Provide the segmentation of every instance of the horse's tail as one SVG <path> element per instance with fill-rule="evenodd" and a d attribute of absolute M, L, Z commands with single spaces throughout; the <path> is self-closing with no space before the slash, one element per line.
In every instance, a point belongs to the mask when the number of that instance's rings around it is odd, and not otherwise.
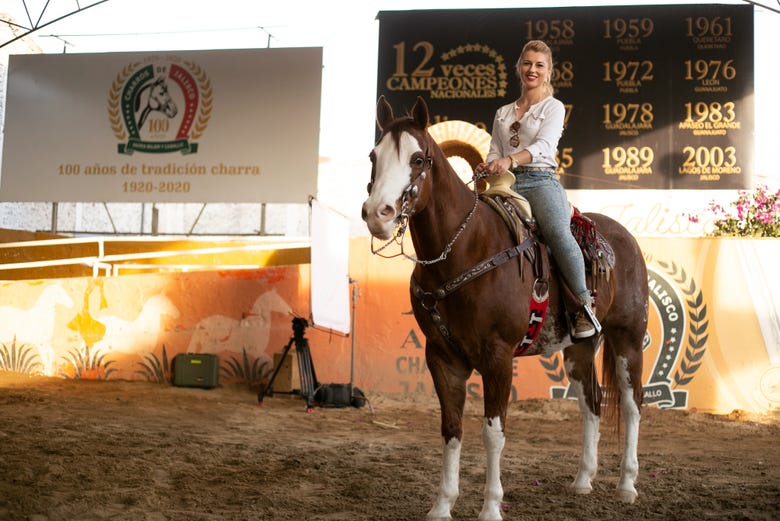
<path fill-rule="evenodd" d="M 603 340 L 602 353 L 602 398 L 601 407 L 602 419 L 608 423 L 613 423 L 615 431 L 619 434 L 621 422 L 621 411 L 620 406 L 621 394 L 617 369 L 618 360 L 617 353 L 606 335 Z"/>

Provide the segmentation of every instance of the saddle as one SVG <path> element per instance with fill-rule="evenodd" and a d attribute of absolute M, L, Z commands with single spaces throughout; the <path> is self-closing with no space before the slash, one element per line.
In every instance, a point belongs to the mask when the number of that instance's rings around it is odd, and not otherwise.
<path fill-rule="evenodd" d="M 516 178 L 513 173 L 507 170 L 501 175 L 489 177 L 489 183 L 488 187 L 481 195 L 485 201 L 492 205 L 489 201 L 492 197 L 497 197 L 511 201 L 513 206 L 512 210 L 519 212 L 520 217 L 526 219 L 533 219 L 532 210 L 530 204 L 526 198 L 516 193 L 511 187 L 514 183 Z M 510 229 L 514 229 L 515 219 L 500 211 L 499 212 L 506 222 Z"/>
<path fill-rule="evenodd" d="M 503 175 L 481 194 L 480 198 L 501 216 L 518 244 L 524 240 L 527 234 L 544 245 L 544 240 L 533 216 L 529 201 L 512 190 L 508 177 L 514 178 L 510 171 L 506 173 L 510 175 Z M 572 205 L 571 231 L 582 251 L 585 262 L 587 285 L 592 292 L 596 285 L 596 278 L 604 276 L 608 282 L 615 265 L 615 254 L 610 244 L 596 228 L 595 223 Z M 568 312 L 572 313 L 580 309 L 582 305 L 578 297 L 571 289 L 562 277 L 559 277 L 564 297 L 564 304 Z M 531 259 L 537 276 L 546 279 L 549 270 L 546 248 L 539 248 L 545 253 L 538 259 Z M 534 248 L 527 251 L 533 256 Z"/>

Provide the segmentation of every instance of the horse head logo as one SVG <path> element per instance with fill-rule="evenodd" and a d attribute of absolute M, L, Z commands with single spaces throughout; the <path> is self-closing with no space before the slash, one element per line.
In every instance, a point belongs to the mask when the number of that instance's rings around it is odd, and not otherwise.
<path fill-rule="evenodd" d="M 208 124 L 213 109 L 213 91 L 210 79 L 201 66 L 196 63 L 173 55 L 164 58 L 154 57 L 129 63 L 119 71 L 111 84 L 108 96 L 108 112 L 112 130 L 117 140 L 117 153 L 130 155 L 137 151 L 146 153 L 163 154 L 178 152 L 185 154 L 197 153 L 198 147 L 196 140 L 202 136 Z M 163 114 L 157 118 L 152 117 L 154 111 Z M 147 131 L 145 136 L 140 135 L 144 125 Z"/>
<path fill-rule="evenodd" d="M 146 98 L 146 103 L 138 119 L 137 125 L 139 132 L 147 118 L 152 111 L 156 111 L 164 113 L 168 118 L 172 118 L 176 116 L 178 110 L 170 95 L 165 77 L 157 77 L 142 87 L 138 92 L 134 101 L 134 109 L 137 114 L 141 106 L 143 95 L 147 90 L 149 94 Z"/>

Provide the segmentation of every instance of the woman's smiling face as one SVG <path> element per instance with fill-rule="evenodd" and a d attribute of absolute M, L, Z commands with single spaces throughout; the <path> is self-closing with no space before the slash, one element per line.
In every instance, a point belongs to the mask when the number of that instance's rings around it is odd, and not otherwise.
<path fill-rule="evenodd" d="M 544 53 L 528 50 L 521 58 L 518 69 L 519 75 L 524 88 L 532 88 L 540 86 L 547 80 L 549 80 L 551 73 L 548 58 Z"/>

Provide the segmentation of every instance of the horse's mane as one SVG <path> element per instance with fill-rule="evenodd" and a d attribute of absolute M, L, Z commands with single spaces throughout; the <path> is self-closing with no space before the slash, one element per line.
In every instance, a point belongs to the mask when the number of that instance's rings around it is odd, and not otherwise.
<path fill-rule="evenodd" d="M 394 119 L 391 123 L 384 128 L 382 130 L 377 143 L 386 135 L 390 134 L 396 144 L 398 144 L 400 135 L 408 128 L 416 128 L 414 120 L 410 114 L 408 114 Z"/>

